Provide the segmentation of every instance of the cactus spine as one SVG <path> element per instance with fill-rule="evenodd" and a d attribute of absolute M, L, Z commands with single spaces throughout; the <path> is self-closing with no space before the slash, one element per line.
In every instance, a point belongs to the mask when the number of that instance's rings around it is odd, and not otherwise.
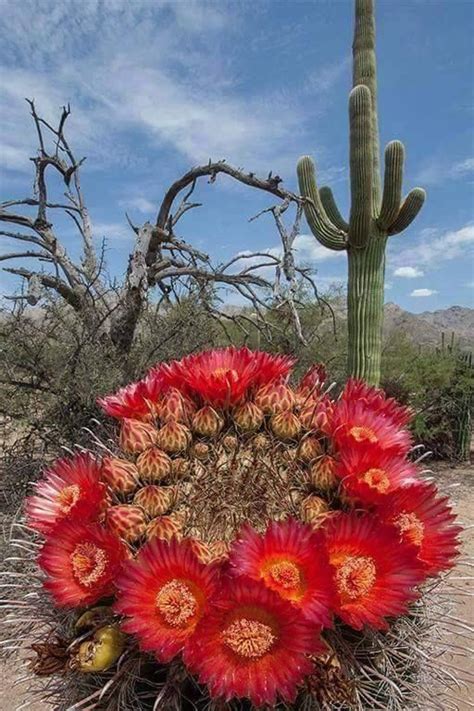
<path fill-rule="evenodd" d="M 425 199 L 425 191 L 420 188 L 414 189 L 402 200 L 404 148 L 400 141 L 390 141 L 385 150 L 385 171 L 382 191 L 380 169 L 375 42 L 374 0 L 355 0 L 355 27 L 353 47 L 353 87 L 349 99 L 351 209 L 348 223 L 342 217 L 329 187 L 317 188 L 314 162 L 305 155 L 298 161 L 298 175 L 300 190 L 304 198 L 306 219 L 313 233 L 322 245 L 332 250 L 346 250 L 348 257 L 348 373 L 377 386 L 380 380 L 385 270 L 385 253 L 388 237 L 399 233 L 408 227 L 421 209 Z"/>

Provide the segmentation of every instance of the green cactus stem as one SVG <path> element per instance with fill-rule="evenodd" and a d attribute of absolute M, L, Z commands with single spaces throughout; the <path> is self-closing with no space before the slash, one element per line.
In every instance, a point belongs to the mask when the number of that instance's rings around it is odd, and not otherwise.
<path fill-rule="evenodd" d="M 355 0 L 355 26 L 353 48 L 353 87 L 349 100 L 351 208 L 348 223 L 341 214 L 329 187 L 317 188 L 315 163 L 307 156 L 300 158 L 297 169 L 300 191 L 305 200 L 305 214 L 310 229 L 321 244 L 332 250 L 347 250 L 349 270 L 347 302 L 348 312 L 348 373 L 375 385 L 379 384 L 382 340 L 385 268 L 385 253 L 388 236 L 400 233 L 410 225 L 422 208 L 426 195 L 422 188 L 415 188 L 402 200 L 404 149 L 402 142 L 392 141 L 386 146 L 383 192 L 380 171 L 379 131 L 378 127 L 374 0 Z"/>

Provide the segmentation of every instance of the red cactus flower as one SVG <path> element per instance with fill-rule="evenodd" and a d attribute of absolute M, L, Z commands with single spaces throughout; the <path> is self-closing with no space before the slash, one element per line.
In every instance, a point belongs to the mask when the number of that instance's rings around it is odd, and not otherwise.
<path fill-rule="evenodd" d="M 376 448 L 395 454 L 405 456 L 411 446 L 412 441 L 409 433 L 393 423 L 391 419 L 386 417 L 381 413 L 369 410 L 364 402 L 348 402 L 344 400 L 340 400 L 335 407 L 330 420 L 330 429 L 329 433 L 333 441 L 340 450 L 351 447 L 363 447 L 373 451 Z"/>
<path fill-rule="evenodd" d="M 366 624 L 377 629 L 386 629 L 388 626 L 385 618 L 400 615 L 406 612 L 408 603 L 416 598 L 417 594 L 414 589 L 424 578 L 416 556 L 416 549 L 410 544 L 401 544 L 396 531 L 391 527 L 382 523 L 374 516 L 370 514 L 358 515 L 354 512 L 348 514 L 342 513 L 327 520 L 323 527 L 330 564 L 333 568 L 333 575 L 336 591 L 336 612 L 348 624 L 357 629 L 361 629 Z"/>
<path fill-rule="evenodd" d="M 214 566 L 206 566 L 199 562 L 188 543 L 174 539 L 169 542 L 155 539 L 142 548 L 136 560 L 127 562 L 116 584 L 119 591 L 118 600 L 115 606 L 117 612 L 127 617 L 123 625 L 125 631 L 135 635 L 144 651 L 154 652 L 159 660 L 165 662 L 169 661 L 180 652 L 194 631 L 216 590 L 218 569 Z"/>
<path fill-rule="evenodd" d="M 448 502 L 448 497 L 440 497 L 434 484 L 421 481 L 400 489 L 387 498 L 379 508 L 378 512 L 382 520 L 396 527 L 400 534 L 402 541 L 413 544 L 417 548 L 418 558 L 422 564 L 426 575 L 433 576 L 440 572 L 451 568 L 458 553 L 459 541 L 458 537 L 463 528 L 454 524 L 456 517 Z"/>
<path fill-rule="evenodd" d="M 104 507 L 106 496 L 106 486 L 100 481 L 101 471 L 101 464 L 88 453 L 80 453 L 71 458 L 58 460 L 50 469 L 46 471 L 43 478 L 35 486 L 35 494 L 27 498 L 25 509 L 29 526 L 42 533 L 48 533 L 60 522 L 66 518 L 89 521 L 95 519 Z"/>
<path fill-rule="evenodd" d="M 161 366 L 161 370 L 167 383 L 183 390 L 199 396 L 205 403 L 217 408 L 228 408 L 241 402 L 250 389 L 278 378 L 287 376 L 293 364 L 293 359 L 286 356 L 275 356 L 259 351 L 253 352 L 245 347 L 241 348 L 229 347 L 191 355 L 179 361 L 174 361 L 169 364 Z"/>
<path fill-rule="evenodd" d="M 291 702 L 295 697 L 298 686 L 312 670 L 312 664 L 306 654 L 320 652 L 322 647 L 314 627 L 304 619 L 299 610 L 260 583 L 254 581 L 236 579 L 225 586 L 204 617 L 184 650 L 184 661 L 201 682 L 207 685 L 211 697 L 225 699 L 248 697 L 255 706 L 267 704 L 273 708 L 278 697 Z"/>
<path fill-rule="evenodd" d="M 311 526 L 298 522 L 295 518 L 279 522 L 271 522 L 263 535 L 258 534 L 250 525 L 244 525 L 231 547 L 230 560 L 233 571 L 238 575 L 244 575 L 263 582 L 266 586 L 299 608 L 308 619 L 317 624 L 327 626 L 331 624 L 331 609 L 334 594 L 331 578 L 331 571 L 322 537 L 313 530 Z"/>
<path fill-rule="evenodd" d="M 413 414 L 410 408 L 402 405 L 393 398 L 388 398 L 385 394 L 383 390 L 369 385 L 363 381 L 355 379 L 350 379 L 347 383 L 341 395 L 341 399 L 347 402 L 362 402 L 366 407 L 372 411 L 382 415 L 392 422 L 396 426 L 402 428 L 406 426 L 411 419 Z"/>
<path fill-rule="evenodd" d="M 128 418 L 132 419 L 145 420 L 149 419 L 151 413 L 150 408 L 149 393 L 144 381 L 140 381 L 130 384 L 120 389 L 115 393 L 98 399 L 97 402 L 106 414 L 117 419 L 123 419 Z"/>
<path fill-rule="evenodd" d="M 378 449 L 372 451 L 354 448 L 341 451 L 340 461 L 336 471 L 337 475 L 342 481 L 342 486 L 349 496 L 366 503 L 376 503 L 386 499 L 400 487 L 416 481 L 417 473 L 416 467 L 403 457 L 395 456 Z"/>
<path fill-rule="evenodd" d="M 128 554 L 125 547 L 117 537 L 96 523 L 87 524 L 76 521 L 63 521 L 47 539 L 39 554 L 38 564 L 48 576 L 43 586 L 52 594 L 57 605 L 67 607 L 75 607 L 88 605 L 113 592 L 113 582 L 123 562 Z"/>

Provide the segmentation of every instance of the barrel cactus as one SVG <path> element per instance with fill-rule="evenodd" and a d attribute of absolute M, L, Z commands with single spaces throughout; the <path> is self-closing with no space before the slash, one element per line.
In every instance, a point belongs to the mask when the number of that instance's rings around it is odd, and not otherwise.
<path fill-rule="evenodd" d="M 227 347 L 156 366 L 143 379 L 99 400 L 103 409 L 115 422 L 114 435 L 100 439 L 96 431 L 94 452 L 78 451 L 50 466 L 26 503 L 28 529 L 16 540 L 31 562 L 13 578 L 15 589 L 23 575 L 35 580 L 12 612 L 12 622 L 29 619 L 28 636 L 34 638 L 33 672 L 44 681 L 55 708 L 146 709 L 322 709 L 409 708 L 423 653 L 428 589 L 456 560 L 460 528 L 449 505 L 410 458 L 409 411 L 362 381 L 350 380 L 337 398 L 330 395 L 322 365 L 314 366 L 296 383 L 291 380 L 292 358 Z"/>
<path fill-rule="evenodd" d="M 355 0 L 355 29 L 353 47 L 353 88 L 349 96 L 351 209 L 348 222 L 342 217 L 330 187 L 317 187 L 313 160 L 307 155 L 299 160 L 297 169 L 301 194 L 305 197 L 305 214 L 312 233 L 327 249 L 347 251 L 348 263 L 347 311 L 348 315 L 348 373 L 376 385 L 380 382 L 385 270 L 385 254 L 388 238 L 405 230 L 413 221 L 423 206 L 426 195 L 422 188 L 414 188 L 402 200 L 402 187 L 404 164 L 404 145 L 398 140 L 390 142 L 385 149 L 385 171 L 382 191 L 380 171 L 375 35 L 374 0 Z"/>

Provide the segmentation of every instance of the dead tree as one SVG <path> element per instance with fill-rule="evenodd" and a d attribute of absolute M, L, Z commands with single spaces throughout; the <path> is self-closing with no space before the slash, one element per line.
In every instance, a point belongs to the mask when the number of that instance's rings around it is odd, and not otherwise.
<path fill-rule="evenodd" d="M 80 170 L 85 158 L 77 160 L 65 132 L 70 107 L 63 107 L 58 125 L 52 125 L 39 115 L 33 101 L 28 100 L 39 142 L 37 155 L 31 159 L 35 168 L 34 197 L 8 200 L 0 205 L 0 221 L 8 228 L 0 230 L 0 235 L 25 245 L 24 251 L 5 252 L 0 259 L 5 261 L 35 258 L 39 267 L 33 270 L 14 265 L 3 269 L 22 278 L 27 286 L 24 294 L 6 297 L 36 304 L 47 290 L 55 292 L 75 311 L 91 332 L 108 338 L 124 354 L 130 350 L 139 319 L 147 302 L 150 289 L 156 287 L 164 301 L 172 301 L 183 284 L 204 294 L 221 285 L 233 288 L 251 304 L 251 323 L 265 324 L 264 311 L 270 295 L 274 303 L 290 305 L 298 335 L 302 338 L 296 301 L 296 284 L 299 279 L 307 280 L 317 297 L 317 291 L 309 270 L 295 265 L 292 247 L 298 232 L 304 201 L 300 196 L 283 188 L 281 178 L 270 173 L 265 180 L 233 167 L 224 160 L 194 167 L 170 186 L 158 208 L 156 222 L 136 226 L 127 218 L 136 238 L 121 284 L 115 286 L 105 277 L 103 252 L 94 245 L 93 228 L 81 189 Z M 225 263 L 213 264 L 210 257 L 176 234 L 176 225 L 185 213 L 201 205 L 191 199 L 197 182 L 203 177 L 213 184 L 221 173 L 248 186 L 278 198 L 279 203 L 263 211 L 272 213 L 282 242 L 281 257 L 265 252 L 241 252 Z M 71 258 L 54 224 L 57 212 L 63 212 L 73 223 L 83 247 L 80 262 Z M 47 176 L 52 171 L 59 173 L 65 185 L 64 202 L 54 202 L 50 200 Z M 288 229 L 281 217 L 291 205 L 296 209 L 293 224 Z M 214 310 L 221 323 L 231 318 L 243 325 L 245 318 Z M 274 278 L 267 279 L 268 267 L 272 267 Z"/>

